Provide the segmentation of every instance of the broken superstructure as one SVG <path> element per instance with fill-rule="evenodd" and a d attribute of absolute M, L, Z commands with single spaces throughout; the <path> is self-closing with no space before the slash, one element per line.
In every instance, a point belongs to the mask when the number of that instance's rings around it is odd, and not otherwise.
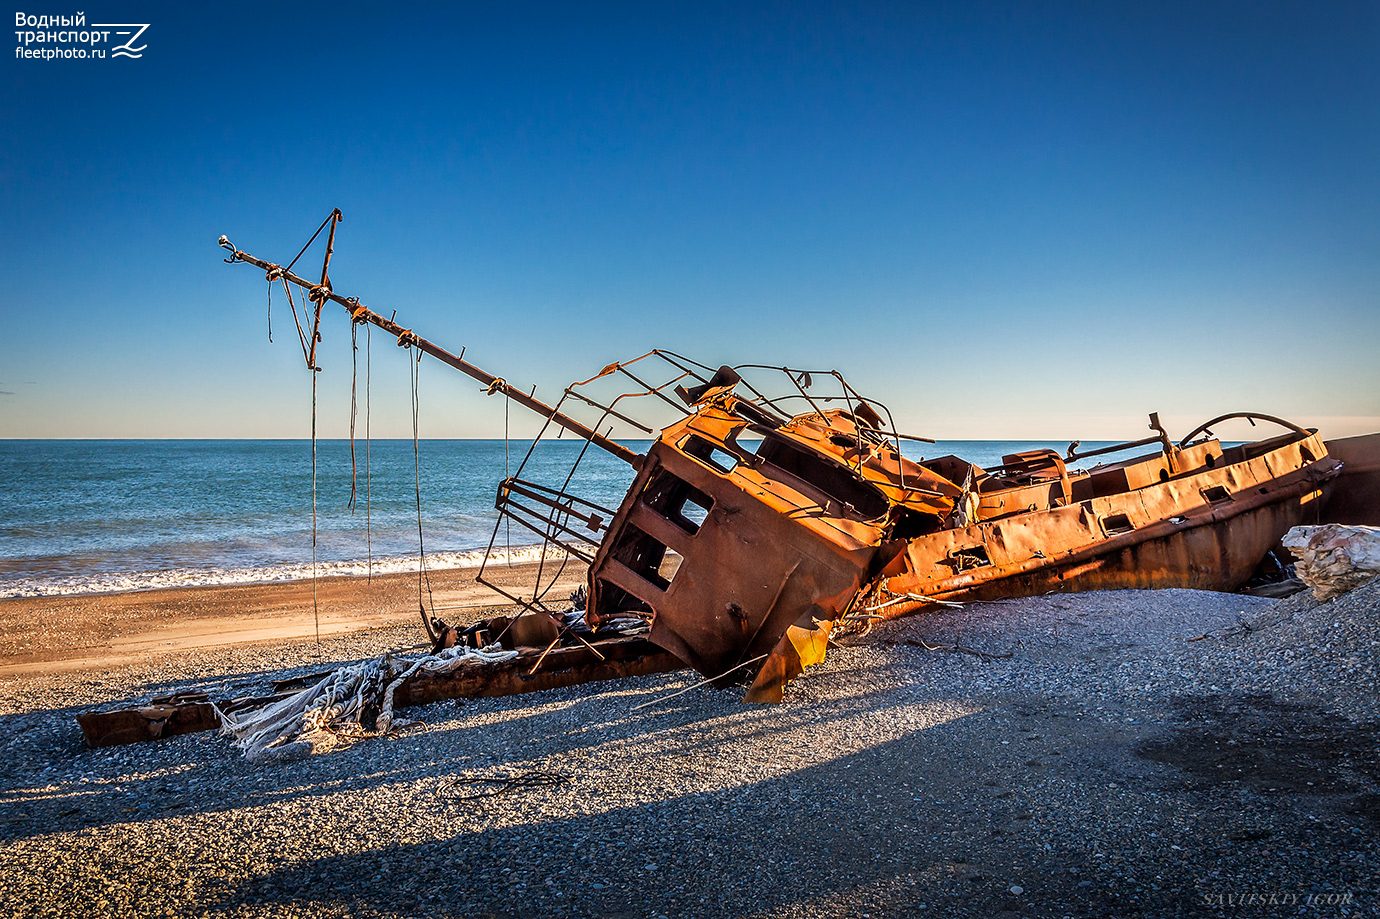
<path fill-rule="evenodd" d="M 719 685 L 746 681 L 748 701 L 780 701 L 785 683 L 824 656 L 831 633 L 844 621 L 897 617 L 950 601 L 1102 588 L 1179 587 L 1230 590 L 1242 585 L 1292 525 L 1316 521 L 1329 483 L 1342 470 L 1316 432 L 1255 412 L 1238 416 L 1277 423 L 1285 432 L 1261 441 L 1225 447 L 1209 430 L 1232 415 L 1212 420 L 1175 443 L 1152 414 L 1151 437 L 1086 452 L 1039 450 L 1006 456 L 998 467 L 982 468 L 953 455 L 917 461 L 902 454 L 906 440 L 883 402 L 859 394 L 839 373 L 754 365 L 712 368 L 665 350 L 606 366 L 597 376 L 568 387 L 554 406 L 545 403 L 331 289 L 328 270 L 339 211 L 335 211 L 319 283 L 220 241 L 231 263 L 250 263 L 314 308 L 302 333 L 304 357 L 313 368 L 322 308 L 329 301 L 345 307 L 354 323 L 370 323 L 549 420 L 541 433 L 565 431 L 585 441 L 574 465 L 594 446 L 633 466 L 635 477 L 618 508 L 601 507 L 568 491 L 576 469 L 559 484 L 523 479 L 526 460 L 498 486 L 498 516 L 540 536 L 554 567 L 574 558 L 589 565 L 585 609 L 572 611 L 567 597 L 549 597 L 556 580 L 542 564 L 532 591 L 518 595 L 478 577 L 522 609 L 517 617 L 457 628 L 423 614 L 435 648 L 490 643 L 527 651 L 486 694 L 540 688 L 539 672 L 573 655 L 560 685 L 581 681 L 580 666 L 590 667 L 590 679 L 669 669 L 677 658 Z M 642 455 L 611 437 L 614 426 L 656 437 Z M 1074 463 L 1139 449 L 1146 452 L 1084 469 Z M 467 694 L 454 678 L 450 688 L 419 691 L 418 699 Z M 646 623 L 647 639 L 626 637 L 629 620 Z"/>
<path fill-rule="evenodd" d="M 751 678 L 750 700 L 778 700 L 784 682 L 823 656 L 831 630 L 846 616 L 900 616 L 939 601 L 1091 588 L 1179 586 L 1226 590 L 1240 586 L 1287 530 L 1320 508 L 1321 489 L 1340 469 L 1316 433 L 1255 412 L 1247 417 L 1276 422 L 1287 430 L 1273 439 L 1227 448 L 1208 433 L 1216 418 L 1176 444 L 1151 415 L 1152 437 L 1088 453 L 1043 450 L 1007 456 L 1000 467 L 985 470 L 952 455 L 918 463 L 902 455 L 903 440 L 883 403 L 861 396 L 838 373 L 760 366 L 711 368 L 664 350 L 607 366 L 594 378 L 570 386 L 553 407 L 331 290 L 328 272 L 338 212 L 335 211 L 319 284 L 223 243 L 231 258 L 263 268 L 270 283 L 294 284 L 316 308 L 306 353 L 312 363 L 322 305 L 331 300 L 348 309 L 354 322 L 370 322 L 549 419 L 552 424 L 635 466 L 636 477 L 618 509 L 597 507 L 565 489 L 522 479 L 523 467 L 499 485 L 499 513 L 539 535 L 546 545 L 589 563 L 586 625 L 635 616 L 647 622 L 651 641 L 705 675 L 720 681 Z M 508 597 L 546 623 L 542 636 L 590 643 L 564 626 L 560 604 L 547 603 L 540 576 L 530 595 Z M 600 430 L 616 421 L 657 437 L 641 456 Z M 1074 461 L 1154 445 L 1153 452 L 1086 470 L 1071 468 Z M 670 422 L 651 426 L 631 414 L 648 403 L 673 412 Z M 445 644 L 445 623 L 427 622 L 432 637 Z M 577 421 L 568 406 L 594 412 L 593 422 Z M 594 391 L 614 380 L 628 384 L 611 395 Z"/>
<path fill-rule="evenodd" d="M 837 374 L 762 367 L 708 369 L 658 351 L 637 360 L 661 359 L 697 382 L 675 386 L 687 416 L 664 427 L 646 455 L 637 459 L 638 474 L 590 559 L 588 621 L 634 613 L 649 622 L 651 640 L 707 676 L 726 682 L 745 671 L 752 680 L 748 701 L 780 701 L 784 683 L 823 657 L 831 632 L 846 619 L 897 617 L 945 602 L 1070 590 L 1175 586 L 1229 591 L 1242 585 L 1291 526 L 1316 518 L 1326 484 L 1341 471 L 1316 433 L 1259 413 L 1241 416 L 1278 423 L 1286 432 L 1268 440 L 1224 448 L 1208 428 L 1235 416 L 1218 417 L 1175 444 L 1151 415 L 1154 437 L 1083 453 L 1040 450 L 1005 456 L 1000 466 L 985 470 L 952 455 L 916 462 L 902 455 L 901 440 L 881 403 L 862 397 Z M 1153 446 L 1154 451 L 1083 471 L 1071 462 Z M 499 510 L 513 515 L 526 484 L 509 479 L 500 490 Z M 746 370 L 774 374 L 788 391 L 774 397 L 744 378 Z M 820 379 L 833 383 L 832 392 L 820 392 Z"/>

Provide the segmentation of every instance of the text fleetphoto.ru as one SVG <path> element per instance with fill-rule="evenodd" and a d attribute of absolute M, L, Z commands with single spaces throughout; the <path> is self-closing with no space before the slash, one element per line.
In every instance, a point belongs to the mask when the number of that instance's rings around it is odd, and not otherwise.
<path fill-rule="evenodd" d="M 69 15 L 33 15 L 21 11 L 15 13 L 16 60 L 104 60 L 108 58 L 141 58 L 147 46 L 144 36 L 150 23 L 88 23 L 85 10 Z"/>

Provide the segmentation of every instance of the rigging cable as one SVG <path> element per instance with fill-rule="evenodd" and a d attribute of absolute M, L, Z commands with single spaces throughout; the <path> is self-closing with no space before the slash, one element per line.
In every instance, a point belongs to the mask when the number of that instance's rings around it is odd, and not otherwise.
<path fill-rule="evenodd" d="M 505 388 L 504 394 L 505 400 L 505 482 L 510 478 L 510 435 L 509 420 L 511 400 Z M 507 565 L 510 569 L 513 565 L 511 537 L 511 517 L 505 514 Z"/>
<path fill-rule="evenodd" d="M 284 271 L 290 271 L 296 263 L 318 237 L 320 233 L 331 221 L 335 217 L 336 211 L 333 210 L 332 214 L 327 217 L 300 251 L 288 265 Z"/>
<path fill-rule="evenodd" d="M 430 639 L 434 642 L 438 639 L 422 597 L 423 586 L 424 582 L 427 596 L 431 601 L 434 616 L 434 601 L 432 597 L 425 557 L 421 510 L 420 482 L 419 439 L 419 369 L 422 353 L 419 348 L 416 354 L 415 360 L 411 358 L 412 346 L 409 342 L 407 346 L 409 354 L 409 373 L 411 385 L 413 430 L 414 438 L 414 470 L 419 548 L 418 595 L 419 608 L 425 629 Z"/>
<path fill-rule="evenodd" d="M 371 467 L 370 463 L 371 445 L 370 418 L 371 402 L 370 398 L 371 380 L 371 332 L 372 326 L 366 326 L 366 524 L 367 568 L 368 580 L 372 582 L 372 540 L 371 517 Z"/>
<path fill-rule="evenodd" d="M 312 421 L 311 426 L 312 446 L 312 588 L 315 640 L 320 646 L 319 611 L 317 584 L 317 554 L 318 532 L 317 507 L 317 368 L 312 365 Z"/>
<path fill-rule="evenodd" d="M 309 351 L 306 333 L 302 327 L 302 321 L 298 314 L 291 286 L 285 277 L 279 271 L 278 278 L 282 284 L 288 299 L 298 333 L 304 359 L 310 368 L 312 363 Z M 305 299 L 303 313 L 305 314 Z"/>
<path fill-rule="evenodd" d="M 352 321 L 351 327 L 352 349 L 352 375 L 350 417 L 350 452 L 352 473 L 350 497 L 347 506 L 352 516 L 356 508 L 357 488 L 357 471 L 355 442 L 357 411 L 357 323 Z"/>
<path fill-rule="evenodd" d="M 288 298 L 308 368 L 312 374 L 311 452 L 312 456 L 312 587 L 315 642 L 320 645 L 318 581 L 318 450 L 317 438 L 318 390 L 317 374 L 319 369 L 315 362 L 316 345 L 320 340 L 320 316 L 329 292 L 329 282 L 326 274 L 331 255 L 335 226 L 341 213 L 335 208 L 285 269 L 273 265 L 266 274 L 269 283 L 268 306 L 269 338 L 271 343 L 271 296 L 273 280 L 280 280 Z M 318 291 L 321 295 L 316 301 L 314 321 L 310 328 L 310 344 L 302 327 L 302 322 L 298 315 L 287 274 L 329 223 L 331 230 L 323 263 L 321 284 L 310 291 L 303 290 L 303 318 L 306 314 L 306 305 Z M 353 440 L 354 402 L 352 385 L 352 461 L 353 457 Z M 351 504 L 353 505 L 353 479 Z"/>

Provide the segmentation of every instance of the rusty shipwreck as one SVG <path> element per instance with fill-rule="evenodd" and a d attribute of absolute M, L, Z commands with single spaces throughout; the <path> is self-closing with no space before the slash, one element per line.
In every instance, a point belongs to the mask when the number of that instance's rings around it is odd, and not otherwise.
<path fill-rule="evenodd" d="M 1162 442 L 1159 450 L 1084 471 L 1069 468 L 1078 457 L 1045 450 L 1006 456 L 999 467 L 983 470 L 953 455 L 916 463 L 904 457 L 865 400 L 844 409 L 816 409 L 784 418 L 734 391 L 726 368 L 709 382 L 690 417 L 665 429 L 639 465 L 638 476 L 590 563 L 589 619 L 635 611 L 649 620 L 651 641 L 710 676 L 760 659 L 747 700 L 780 701 L 783 683 L 823 657 L 830 633 L 845 617 L 897 617 L 946 601 L 1016 596 L 1065 590 L 1174 586 L 1228 591 L 1243 584 L 1289 528 L 1316 515 L 1324 484 L 1340 471 L 1315 433 L 1292 427 L 1274 439 L 1224 449 L 1215 437 Z"/>
<path fill-rule="evenodd" d="M 254 265 L 290 293 L 296 288 L 304 308 L 303 351 L 312 367 L 322 309 L 329 301 L 396 338 L 399 346 L 432 356 L 547 419 L 542 435 L 565 432 L 585 442 L 576 465 L 593 447 L 631 464 L 635 476 L 619 507 L 600 507 L 568 491 L 569 482 L 540 483 L 523 478 L 525 462 L 496 489 L 499 518 L 529 529 L 549 548 L 552 567 L 578 560 L 589 567 L 582 616 L 566 596 L 550 596 L 555 579 L 544 565 L 531 591 L 517 595 L 490 584 L 519 608 L 519 616 L 459 627 L 422 613 L 434 646 L 500 644 L 524 653 L 500 675 L 458 677 L 402 690 L 403 700 L 515 692 L 689 665 L 719 686 L 746 682 L 748 702 L 780 701 L 785 683 L 824 657 L 831 634 L 845 622 L 903 616 L 946 602 L 1093 589 L 1180 587 L 1233 591 L 1248 580 L 1291 526 L 1318 520 L 1331 483 L 1343 469 L 1316 432 L 1257 412 L 1216 418 L 1175 441 L 1151 414 L 1150 437 L 1079 453 L 1076 441 L 1063 454 L 1047 449 L 1009 455 L 997 466 L 983 469 L 959 457 L 912 458 L 917 440 L 896 430 L 884 402 L 861 395 L 838 373 L 756 365 L 714 368 L 663 350 L 609 365 L 593 378 L 569 386 L 551 406 L 331 288 L 329 267 L 337 210 L 318 281 L 238 249 L 221 237 L 229 262 Z M 1224 445 L 1210 430 L 1233 416 L 1271 422 L 1282 432 L 1256 442 Z M 610 436 L 615 426 L 655 437 L 642 454 Z M 645 637 L 630 638 L 617 624 L 645 622 Z M 669 418 L 648 424 L 649 405 Z"/>

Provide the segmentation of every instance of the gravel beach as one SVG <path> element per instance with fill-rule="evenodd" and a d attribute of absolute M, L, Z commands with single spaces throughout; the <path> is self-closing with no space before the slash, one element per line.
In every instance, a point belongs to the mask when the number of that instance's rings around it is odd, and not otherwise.
<path fill-rule="evenodd" d="M 386 738 L 362 740 L 295 762 L 251 764 L 223 737 L 205 733 L 119 749 L 86 750 L 74 714 L 191 685 L 221 696 L 252 693 L 269 680 L 417 644 L 412 624 L 301 641 L 197 648 L 106 669 L 12 676 L 0 683 L 0 904 L 12 916 L 898 917 L 903 916 L 1364 916 L 1380 914 L 1380 703 L 1375 692 L 1380 642 L 1380 580 L 1326 604 L 1181 590 L 1089 593 L 977 604 L 880 625 L 848 638 L 793 684 L 782 706 L 744 706 L 738 692 L 702 688 L 635 710 L 698 680 L 689 671 L 500 699 L 440 703 L 400 713 L 423 722 Z"/>

